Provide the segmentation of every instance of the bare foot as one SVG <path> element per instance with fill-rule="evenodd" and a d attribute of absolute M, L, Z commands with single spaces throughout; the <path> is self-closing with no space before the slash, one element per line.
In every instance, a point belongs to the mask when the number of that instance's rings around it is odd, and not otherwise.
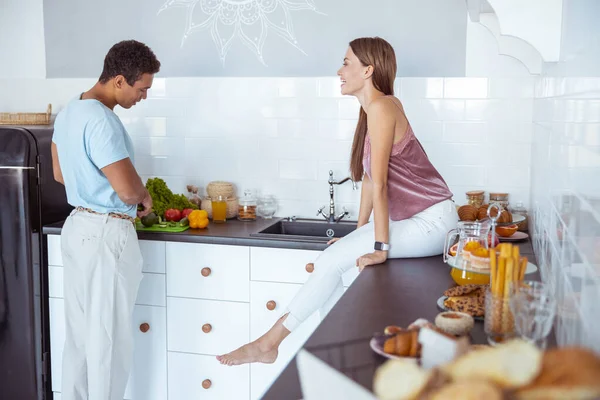
<path fill-rule="evenodd" d="M 241 347 L 230 353 L 216 357 L 221 364 L 231 366 L 257 362 L 269 364 L 274 363 L 278 355 L 278 351 L 277 347 L 273 348 L 261 343 L 257 340 Z"/>

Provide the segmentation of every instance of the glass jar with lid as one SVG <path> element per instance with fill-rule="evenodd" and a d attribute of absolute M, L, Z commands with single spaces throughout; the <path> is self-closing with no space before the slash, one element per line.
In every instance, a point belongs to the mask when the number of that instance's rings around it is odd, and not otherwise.
<path fill-rule="evenodd" d="M 466 192 L 467 204 L 471 205 L 477 208 L 481 207 L 481 206 L 484 202 L 485 192 L 483 191 L 468 191 L 470 192 Z"/>
<path fill-rule="evenodd" d="M 239 199 L 238 214 L 237 218 L 241 221 L 255 221 L 257 216 L 257 203 L 255 198 L 253 195 L 251 190 L 245 190 L 243 197 Z"/>
<path fill-rule="evenodd" d="M 261 196 L 258 202 L 258 206 L 257 211 L 258 215 L 266 219 L 271 219 L 274 215 L 277 209 L 277 204 L 276 200 L 274 196 L 269 194 Z"/>
<path fill-rule="evenodd" d="M 489 203 L 491 204 L 495 203 L 502 207 L 504 210 L 508 210 L 509 206 L 509 195 L 508 193 L 496 192 L 490 192 L 489 197 Z"/>

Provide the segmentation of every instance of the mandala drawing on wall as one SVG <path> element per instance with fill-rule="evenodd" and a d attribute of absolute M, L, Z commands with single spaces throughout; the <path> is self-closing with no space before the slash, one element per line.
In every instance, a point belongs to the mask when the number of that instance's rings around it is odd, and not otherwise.
<path fill-rule="evenodd" d="M 240 40 L 245 46 L 251 50 L 262 64 L 267 66 L 263 56 L 263 47 L 270 33 L 278 35 L 299 51 L 306 55 L 299 45 L 295 32 L 292 18 L 295 11 L 308 10 L 318 14 L 325 15 L 317 10 L 313 0 L 167 0 L 163 6 L 159 9 L 158 14 L 171 8 L 186 8 L 186 25 L 181 44 L 182 48 L 189 36 L 197 32 L 209 31 L 223 64 L 230 49 L 235 40 Z"/>

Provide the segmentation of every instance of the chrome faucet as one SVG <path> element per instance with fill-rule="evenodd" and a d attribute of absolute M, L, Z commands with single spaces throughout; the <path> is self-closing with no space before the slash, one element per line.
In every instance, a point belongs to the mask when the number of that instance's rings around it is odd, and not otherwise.
<path fill-rule="evenodd" d="M 344 206 L 343 212 L 336 216 L 335 214 L 334 193 L 334 185 L 340 185 L 352 179 L 347 177 L 338 182 L 334 181 L 333 176 L 333 172 L 331 169 L 329 172 L 329 179 L 328 179 L 330 199 L 329 209 L 329 213 L 327 216 L 323 211 L 326 206 L 322 206 L 317 212 L 317 216 L 322 215 L 328 222 L 338 222 L 349 215 L 349 213 Z M 356 182 L 352 181 L 353 186 L 353 190 L 356 190 L 357 188 Z"/>

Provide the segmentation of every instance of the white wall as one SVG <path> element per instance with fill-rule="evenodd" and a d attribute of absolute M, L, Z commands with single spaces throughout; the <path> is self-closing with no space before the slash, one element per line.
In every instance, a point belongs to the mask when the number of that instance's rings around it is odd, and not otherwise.
<path fill-rule="evenodd" d="M 45 63 L 43 0 L 0 0 L 0 78 L 44 78 L 46 74 Z"/>

